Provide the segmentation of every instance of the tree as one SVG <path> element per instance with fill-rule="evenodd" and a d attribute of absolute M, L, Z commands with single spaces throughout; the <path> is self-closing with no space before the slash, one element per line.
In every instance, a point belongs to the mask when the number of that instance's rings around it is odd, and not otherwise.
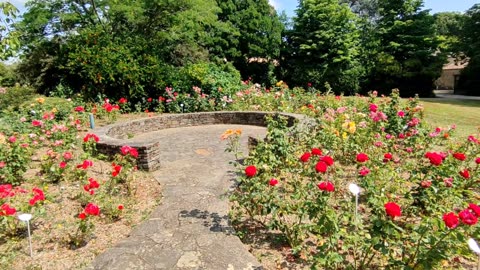
<path fill-rule="evenodd" d="M 378 13 L 379 17 L 376 23 L 376 30 L 379 43 L 379 48 L 375 57 L 375 67 L 369 75 L 369 80 L 365 88 L 370 89 L 377 89 L 384 93 L 388 93 L 394 88 L 399 88 L 403 96 L 410 96 L 417 94 L 429 97 L 432 93 L 434 80 L 439 77 L 446 56 L 437 54 L 439 42 L 435 35 L 434 20 L 427 10 L 421 11 L 423 0 L 378 0 Z"/>
<path fill-rule="evenodd" d="M 480 19 L 480 4 L 474 4 L 466 13 L 462 31 L 460 37 L 461 43 L 460 41 L 462 51 L 464 52 L 469 59 L 468 65 L 462 72 L 459 83 L 458 88 L 470 95 L 480 95 Z"/>
<path fill-rule="evenodd" d="M 17 50 L 20 44 L 18 34 L 18 32 L 14 31 L 12 27 L 14 20 L 17 18 L 18 10 L 14 5 L 7 1 L 0 3 L 0 60 L 4 60 L 9 57 L 14 55 L 15 50 Z"/>
<path fill-rule="evenodd" d="M 133 102 L 151 95 L 160 95 L 166 85 L 175 85 L 184 79 L 180 71 L 186 66 L 209 61 L 213 58 L 210 51 L 220 39 L 215 33 L 229 31 L 224 22 L 219 22 L 216 14 L 220 11 L 214 0 L 34 0 L 27 4 L 28 10 L 17 27 L 23 33 L 22 37 L 25 53 L 23 62 L 20 69 L 30 83 L 35 85 L 43 93 L 48 93 L 61 83 L 65 84 L 78 92 L 82 92 L 88 98 L 93 98 L 99 95 L 107 95 L 113 98 L 127 95 Z"/>
<path fill-rule="evenodd" d="M 435 32 L 440 41 L 440 50 L 450 55 L 455 57 L 461 52 L 460 43 L 460 37 L 462 30 L 465 16 L 461 13 L 455 12 L 441 12 L 433 15 L 435 22 L 434 29 L 435 27 Z"/>
<path fill-rule="evenodd" d="M 269 85 L 273 83 L 275 79 L 273 72 L 274 66 L 274 61 L 278 59 L 280 53 L 281 37 L 283 26 L 274 8 L 269 4 L 268 0 L 216 0 L 217 3 L 221 10 L 218 16 L 221 21 L 230 25 L 233 30 L 229 35 L 223 32 L 224 36 L 225 44 L 216 50 L 215 54 L 226 59 L 233 62 L 235 67 L 241 72 L 243 78 L 251 78 L 255 81 Z"/>
<path fill-rule="evenodd" d="M 301 0 L 299 5 L 292 30 L 287 33 L 286 40 L 288 48 L 282 58 L 282 65 L 286 68 L 287 82 L 291 84 L 305 86 L 309 82 L 318 87 L 322 87 L 328 82 L 335 92 L 354 93 L 358 91 L 361 78 L 364 74 L 364 69 L 359 61 L 360 45 L 360 33 L 356 25 L 357 18 L 346 4 L 341 4 L 336 0 Z"/>

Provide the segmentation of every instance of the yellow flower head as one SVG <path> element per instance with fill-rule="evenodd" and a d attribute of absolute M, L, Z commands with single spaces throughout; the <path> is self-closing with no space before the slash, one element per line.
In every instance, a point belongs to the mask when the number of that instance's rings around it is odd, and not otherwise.
<path fill-rule="evenodd" d="M 53 113 L 57 113 L 58 112 L 57 108 L 53 108 L 51 112 Z"/>
<path fill-rule="evenodd" d="M 45 101 L 45 99 L 40 97 L 41 98 L 37 98 L 36 100 L 39 104 L 43 104 Z"/>
<path fill-rule="evenodd" d="M 351 121 L 346 121 L 346 122 L 342 124 L 342 128 L 345 129 L 351 134 L 355 133 L 356 129 L 356 125 L 355 122 Z"/>
<path fill-rule="evenodd" d="M 284 82 L 282 80 L 278 82 L 276 84 L 277 88 L 278 87 L 282 86 Z"/>

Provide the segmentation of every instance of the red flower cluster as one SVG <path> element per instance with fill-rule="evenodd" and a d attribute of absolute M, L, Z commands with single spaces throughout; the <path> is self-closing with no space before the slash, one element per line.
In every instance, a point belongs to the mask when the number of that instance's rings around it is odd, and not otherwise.
<path fill-rule="evenodd" d="M 363 163 L 364 162 L 368 161 L 369 159 L 368 155 L 364 153 L 361 153 L 357 154 L 356 158 L 357 162 Z"/>
<path fill-rule="evenodd" d="M 33 120 L 32 122 L 32 126 L 37 127 L 41 127 L 43 124 L 43 122 L 39 120 Z"/>
<path fill-rule="evenodd" d="M 121 150 L 122 155 L 127 156 L 125 155 L 129 155 L 135 158 L 138 158 L 138 152 L 136 148 L 131 147 L 127 145 L 123 146 L 122 146 L 120 150 Z"/>
<path fill-rule="evenodd" d="M 245 169 L 245 173 L 247 177 L 252 177 L 256 175 L 257 171 L 256 167 L 254 166 L 247 166 Z"/>
<path fill-rule="evenodd" d="M 269 185 L 272 186 L 276 186 L 278 184 L 278 180 L 274 178 L 273 178 L 269 181 Z"/>
<path fill-rule="evenodd" d="M 113 105 L 107 102 L 108 103 L 104 103 L 102 106 L 107 112 L 111 112 L 115 110 L 119 110 L 120 109 L 119 105 Z"/>
<path fill-rule="evenodd" d="M 82 164 L 77 165 L 77 168 L 80 168 L 85 170 L 86 169 L 92 166 L 93 166 L 93 162 L 89 160 L 84 160 Z"/>
<path fill-rule="evenodd" d="M 384 205 L 385 209 L 387 215 L 393 218 L 401 216 L 401 209 L 399 205 L 393 202 L 389 202 Z"/>
<path fill-rule="evenodd" d="M 127 103 L 127 99 L 123 97 L 121 98 L 120 98 L 118 102 L 119 104 L 123 104 Z"/>
<path fill-rule="evenodd" d="M 480 216 L 480 206 L 476 205 L 477 204 L 470 203 L 467 209 L 462 210 L 457 216 L 455 213 L 451 212 L 443 215 L 443 220 L 445 224 L 448 228 L 452 229 L 456 228 L 459 224 L 459 219 L 460 219 L 462 223 L 471 226 L 477 224 L 478 220 Z"/>
<path fill-rule="evenodd" d="M 320 190 L 324 191 L 331 192 L 335 191 L 335 188 L 332 182 L 328 181 L 325 181 L 321 182 L 317 185 Z"/>
<path fill-rule="evenodd" d="M 317 156 L 321 156 L 322 154 L 322 150 L 318 148 L 312 148 L 311 153 L 313 155 Z"/>
<path fill-rule="evenodd" d="M 301 161 L 305 163 L 306 162 L 308 162 L 311 156 L 311 153 L 309 152 L 305 152 L 300 158 Z"/>
<path fill-rule="evenodd" d="M 83 106 L 77 106 L 77 108 L 76 106 L 74 110 L 77 112 L 85 112 L 85 110 Z"/>
<path fill-rule="evenodd" d="M 435 166 L 439 166 L 443 161 L 445 157 L 446 156 L 442 153 L 432 152 L 427 152 L 425 155 L 425 157 L 429 159 L 431 164 Z"/>
<path fill-rule="evenodd" d="M 96 142 L 99 142 L 99 137 L 97 135 L 93 134 L 89 134 L 91 133 L 87 134 L 86 135 L 83 139 L 84 142 L 88 142 L 91 138 L 92 139 Z"/>
<path fill-rule="evenodd" d="M 456 214 L 452 212 L 448 213 L 443 215 L 443 220 L 445 224 L 448 228 L 453 229 L 457 227 L 459 223 L 459 220 Z"/>
<path fill-rule="evenodd" d="M 120 165 L 115 164 L 117 163 L 112 163 L 113 168 L 112 175 L 114 177 L 116 177 L 119 173 L 120 175 L 121 169 L 122 171 L 122 166 Z"/>
<path fill-rule="evenodd" d="M 359 171 L 359 173 L 361 176 L 365 176 L 369 174 L 370 172 L 370 171 L 367 167 L 363 166 Z"/>
<path fill-rule="evenodd" d="M 88 178 L 89 184 L 84 185 L 83 189 L 91 194 L 89 195 L 94 195 L 94 190 L 99 188 L 100 186 L 98 182 L 92 178 Z"/>
<path fill-rule="evenodd" d="M 45 196 L 43 191 L 41 189 L 37 188 L 33 188 L 34 197 L 31 199 L 30 199 L 29 203 L 31 206 L 35 205 L 37 201 L 43 201 L 45 200 Z"/>
<path fill-rule="evenodd" d="M 0 206 L 0 216 L 11 216 L 15 214 L 16 213 L 16 209 L 13 207 L 12 207 L 6 203 L 4 203 L 4 204 Z"/>
<path fill-rule="evenodd" d="M 466 155 L 463 153 L 459 153 L 457 152 L 453 154 L 453 157 L 458 160 L 463 161 L 466 159 Z"/>
<path fill-rule="evenodd" d="M 469 179 L 470 178 L 470 174 L 468 170 L 467 169 L 463 169 L 465 170 L 459 172 L 460 175 L 466 179 Z"/>
<path fill-rule="evenodd" d="M 15 194 L 12 188 L 12 185 L 10 184 L 3 184 L 5 185 L 0 185 L 0 199 L 3 199 L 9 197 L 13 197 Z"/>
<path fill-rule="evenodd" d="M 100 208 L 96 205 L 92 203 L 88 203 L 85 208 L 83 212 L 78 215 L 79 218 L 83 220 L 88 216 L 86 215 L 98 216 L 100 213 Z"/>

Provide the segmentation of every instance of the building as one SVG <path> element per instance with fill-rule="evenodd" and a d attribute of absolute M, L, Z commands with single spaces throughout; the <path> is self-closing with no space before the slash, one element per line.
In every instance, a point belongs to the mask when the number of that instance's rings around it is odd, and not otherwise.
<path fill-rule="evenodd" d="M 441 77 L 435 81 L 435 85 L 437 90 L 455 90 L 457 84 L 460 77 L 461 72 L 468 64 L 468 59 L 460 60 L 455 59 L 457 58 L 448 58 L 448 63 L 443 66 L 442 71 Z"/>

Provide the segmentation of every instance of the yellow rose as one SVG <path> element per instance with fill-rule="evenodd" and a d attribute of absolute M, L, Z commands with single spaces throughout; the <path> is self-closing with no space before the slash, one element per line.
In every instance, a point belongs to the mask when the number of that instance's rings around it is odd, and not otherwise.
<path fill-rule="evenodd" d="M 45 101 L 45 99 L 43 98 L 37 98 L 36 101 L 41 104 L 43 104 Z"/>

